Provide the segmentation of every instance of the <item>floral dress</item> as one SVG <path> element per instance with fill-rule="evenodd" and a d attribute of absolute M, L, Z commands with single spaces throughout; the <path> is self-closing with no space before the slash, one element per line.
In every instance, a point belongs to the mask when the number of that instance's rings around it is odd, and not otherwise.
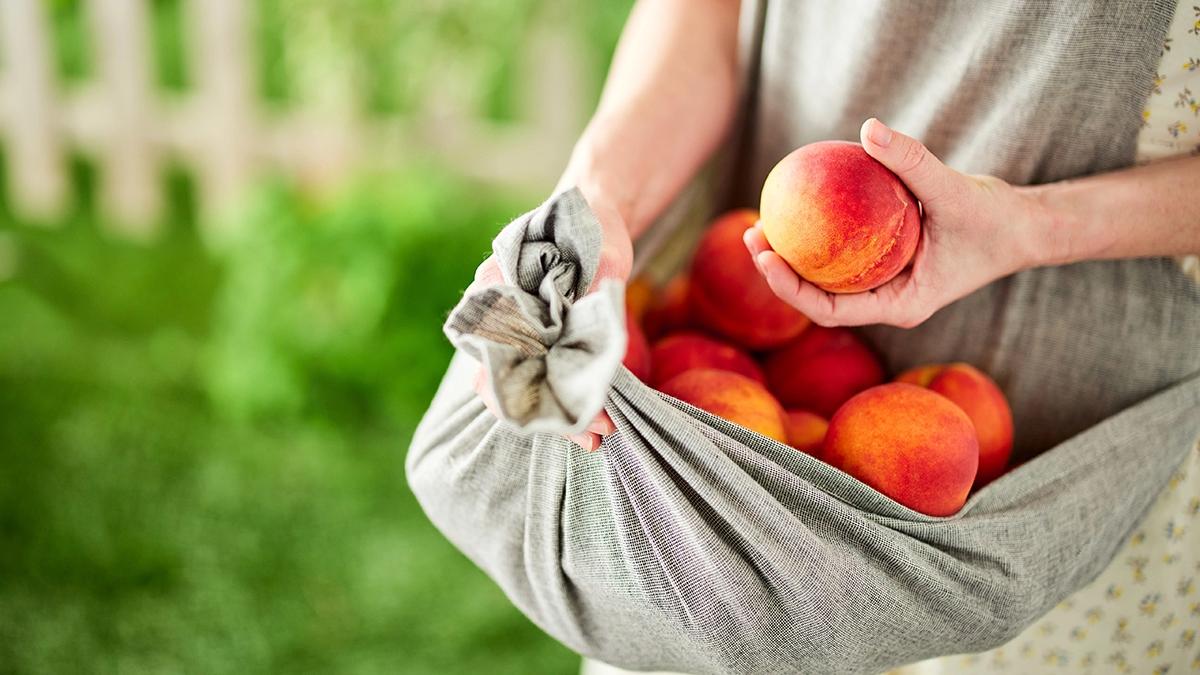
<path fill-rule="evenodd" d="M 1186 1 L 1180 3 L 1162 48 L 1161 63 L 1143 113 L 1143 126 L 1138 139 L 1137 162 L 1142 163 L 1184 155 L 1200 153 L 1200 5 L 1188 6 Z M 1200 256 L 1192 255 L 1179 259 L 1185 270 L 1196 280 L 1200 282 Z"/>

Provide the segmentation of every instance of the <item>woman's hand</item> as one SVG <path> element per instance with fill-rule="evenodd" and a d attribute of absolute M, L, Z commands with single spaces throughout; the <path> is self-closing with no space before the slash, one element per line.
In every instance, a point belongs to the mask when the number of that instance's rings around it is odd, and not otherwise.
<path fill-rule="evenodd" d="M 603 241 L 598 270 L 587 293 L 595 291 L 603 280 L 616 279 L 625 282 L 631 273 L 633 256 L 632 242 L 624 220 L 611 202 L 598 195 L 587 194 L 587 188 L 582 188 L 590 206 L 601 224 Z M 616 427 L 607 413 L 603 409 L 582 433 L 566 437 L 590 452 L 599 448 L 602 437 L 612 433 Z M 501 284 L 503 279 L 494 257 L 490 256 L 476 269 L 475 279 L 468 290 Z M 488 387 L 486 371 L 480 365 L 474 380 L 474 388 L 490 411 L 499 418 L 498 409 Z"/>
<path fill-rule="evenodd" d="M 1039 201 L 1023 188 L 1016 188 L 995 177 L 966 175 L 944 166 L 921 142 L 892 130 L 874 118 L 866 121 L 859 134 L 865 151 L 900 177 L 923 205 L 922 234 L 911 266 L 883 286 L 866 292 L 850 294 L 831 294 L 800 278 L 783 259 L 769 247 L 760 224 L 747 231 L 744 239 L 761 273 L 778 296 L 822 326 L 886 324 L 909 328 L 919 325 L 938 310 L 994 280 L 1045 262 L 1042 223 L 1047 222 Z"/>

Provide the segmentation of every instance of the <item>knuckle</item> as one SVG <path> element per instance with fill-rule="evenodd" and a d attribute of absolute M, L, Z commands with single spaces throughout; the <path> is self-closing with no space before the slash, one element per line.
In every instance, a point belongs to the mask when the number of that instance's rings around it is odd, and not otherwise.
<path fill-rule="evenodd" d="M 902 171 L 909 172 L 918 171 L 927 160 L 928 156 L 928 152 L 924 145 L 918 141 L 912 140 L 905 148 L 901 161 L 901 165 Z"/>

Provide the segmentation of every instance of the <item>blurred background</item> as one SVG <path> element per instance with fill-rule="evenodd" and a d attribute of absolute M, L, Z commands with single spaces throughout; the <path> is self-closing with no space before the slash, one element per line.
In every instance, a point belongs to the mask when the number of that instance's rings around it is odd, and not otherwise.
<path fill-rule="evenodd" d="M 579 659 L 524 619 L 489 580 L 437 533 L 409 494 L 402 470 L 406 446 L 451 354 L 439 326 L 500 227 L 546 197 L 591 110 L 630 0 L 0 0 L 0 673 L 466 673 L 576 673 Z"/>

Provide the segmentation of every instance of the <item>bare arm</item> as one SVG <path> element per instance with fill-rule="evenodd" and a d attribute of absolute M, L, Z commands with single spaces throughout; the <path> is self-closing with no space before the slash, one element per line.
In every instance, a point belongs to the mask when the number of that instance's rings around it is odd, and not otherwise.
<path fill-rule="evenodd" d="M 733 117 L 736 93 L 736 53 L 739 0 L 639 0 L 626 23 L 597 111 L 575 147 L 558 188 L 579 187 L 602 224 L 604 242 L 594 286 L 607 278 L 627 279 L 632 267 L 632 239 L 643 233 L 689 181 L 724 139 Z M 569 438 L 590 451 L 600 446 L 600 437 L 616 429 L 606 413 L 601 413 L 584 432 Z M 499 283 L 501 274 L 491 257 L 475 272 L 477 284 Z M 481 370 L 475 388 L 494 411 Z"/>
<path fill-rule="evenodd" d="M 880 323 L 909 327 L 919 324 L 937 310 L 996 279 L 1025 269 L 1090 260 L 1200 254 L 1200 221 L 1194 213 L 1194 195 L 1200 194 L 1200 157 L 1185 158 L 1039 186 L 1014 187 L 995 177 L 965 175 L 945 166 L 917 140 L 891 130 L 876 120 L 865 122 L 860 137 L 867 152 L 897 174 L 924 204 L 923 234 L 911 267 L 884 285 L 868 292 L 841 295 L 828 293 L 800 278 L 768 244 L 759 226 L 746 234 L 746 243 L 775 293 L 822 325 L 858 325 Z"/>
<path fill-rule="evenodd" d="M 1200 156 L 1171 160 L 1094 176 L 1024 189 L 1043 206 L 1041 227 L 1050 256 L 1043 264 L 1062 264 L 1084 260 L 1183 255 L 1200 253 L 1200 219 L 1195 210 L 1195 197 L 1200 194 Z"/>
<path fill-rule="evenodd" d="M 591 202 L 602 202 L 617 212 L 634 238 L 643 233 L 721 143 L 731 123 L 735 108 L 738 0 L 639 0 L 630 15 L 613 61 L 598 109 L 576 146 L 560 185 L 578 185 Z"/>

